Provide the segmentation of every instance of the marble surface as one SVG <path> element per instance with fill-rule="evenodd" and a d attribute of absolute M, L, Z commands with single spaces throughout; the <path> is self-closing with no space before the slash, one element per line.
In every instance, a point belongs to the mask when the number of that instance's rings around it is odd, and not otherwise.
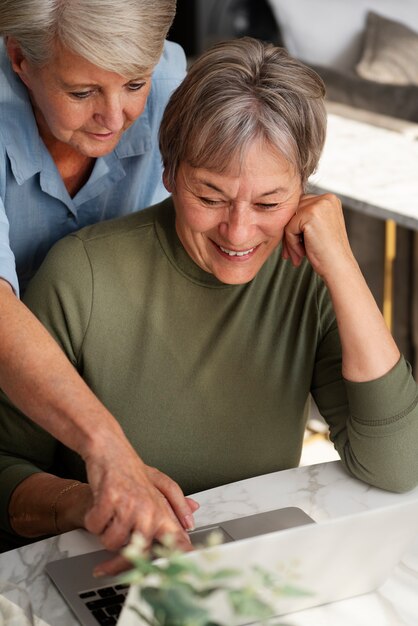
<path fill-rule="evenodd" d="M 418 500 L 418 489 L 403 495 L 389 493 L 369 486 L 350 477 L 339 462 L 330 462 L 293 469 L 243 481 L 197 494 L 196 498 L 202 505 L 195 518 L 198 525 L 220 521 L 278 507 L 299 506 L 318 522 L 396 503 L 401 500 Z M 417 519 L 417 538 L 385 584 L 376 591 L 359 597 L 295 613 L 281 620 L 291 626 L 418 626 L 418 523 Z M 74 531 L 55 538 L 46 540 L 0 555 L 0 580 L 7 580 L 28 590 L 38 626 L 79 626 L 77 622 L 45 574 L 44 567 L 47 562 L 66 555 L 71 556 L 99 548 L 97 540 L 83 531 Z"/>
<path fill-rule="evenodd" d="M 328 114 L 328 128 L 326 141 L 317 172 L 310 179 L 314 192 L 330 191 L 338 195 L 344 204 L 353 209 L 384 219 L 393 219 L 398 223 L 406 227 L 418 230 L 418 125 L 403 123 L 398 127 L 386 128 L 348 117 L 344 114 L 333 112 L 339 109 L 330 108 Z"/>

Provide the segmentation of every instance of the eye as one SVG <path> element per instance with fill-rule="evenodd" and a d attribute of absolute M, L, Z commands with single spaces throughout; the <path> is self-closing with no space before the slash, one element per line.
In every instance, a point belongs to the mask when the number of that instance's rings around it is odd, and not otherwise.
<path fill-rule="evenodd" d="M 142 82 L 132 82 L 127 85 L 129 91 L 135 92 L 140 90 L 145 86 L 146 82 L 144 81 Z"/>
<path fill-rule="evenodd" d="M 93 92 L 92 90 L 89 90 L 87 91 L 73 92 L 72 91 L 70 95 L 75 98 L 78 99 L 86 99 L 91 96 Z"/>
<path fill-rule="evenodd" d="M 222 200 L 215 200 L 205 197 L 199 197 L 199 200 L 203 203 L 208 206 L 212 206 L 214 207 L 222 205 L 225 202 Z"/>
<path fill-rule="evenodd" d="M 277 203 L 258 203 L 257 202 L 256 207 L 262 210 L 274 210 L 279 208 L 279 204 Z"/>

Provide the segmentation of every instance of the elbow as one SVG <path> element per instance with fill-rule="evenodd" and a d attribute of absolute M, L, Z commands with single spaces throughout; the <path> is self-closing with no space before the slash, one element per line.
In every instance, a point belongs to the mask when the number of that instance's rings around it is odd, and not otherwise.
<path fill-rule="evenodd" d="M 347 469 L 354 477 L 371 486 L 390 492 L 400 494 L 409 492 L 417 488 L 418 484 L 418 455 L 414 455 L 415 459 L 400 456 L 392 457 L 386 455 L 378 461 L 374 463 L 370 463 L 370 458 L 367 459 L 368 462 L 362 462 L 351 454 L 342 457 L 343 463 Z"/>

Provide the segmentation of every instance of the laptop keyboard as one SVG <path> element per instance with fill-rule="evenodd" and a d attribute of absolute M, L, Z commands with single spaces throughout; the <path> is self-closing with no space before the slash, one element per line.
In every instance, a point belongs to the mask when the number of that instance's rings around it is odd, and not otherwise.
<path fill-rule="evenodd" d="M 128 592 L 129 586 L 124 584 L 118 584 L 113 586 L 109 586 L 79 593 L 79 597 L 96 620 L 100 626 L 112 626 L 116 625 L 126 597 Z"/>

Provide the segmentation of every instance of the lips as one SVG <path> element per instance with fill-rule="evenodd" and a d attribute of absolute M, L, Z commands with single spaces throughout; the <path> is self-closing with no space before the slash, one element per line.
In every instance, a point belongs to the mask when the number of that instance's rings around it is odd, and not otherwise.
<path fill-rule="evenodd" d="M 212 241 L 212 243 L 221 255 L 225 258 L 232 260 L 241 260 L 243 261 L 253 256 L 259 246 L 257 245 L 250 248 L 243 249 L 237 250 L 231 249 L 216 243 L 216 242 Z"/>
<path fill-rule="evenodd" d="M 108 139 L 116 135 L 116 133 L 110 132 L 104 133 L 100 133 L 90 132 L 87 134 L 91 135 L 100 140 L 103 140 Z"/>
<path fill-rule="evenodd" d="M 255 248 L 253 247 L 247 250 L 237 251 L 227 249 L 221 246 L 219 246 L 219 247 L 223 253 L 230 255 L 229 256 L 233 257 L 237 256 L 238 257 L 242 257 L 248 255 L 253 252 Z"/>

